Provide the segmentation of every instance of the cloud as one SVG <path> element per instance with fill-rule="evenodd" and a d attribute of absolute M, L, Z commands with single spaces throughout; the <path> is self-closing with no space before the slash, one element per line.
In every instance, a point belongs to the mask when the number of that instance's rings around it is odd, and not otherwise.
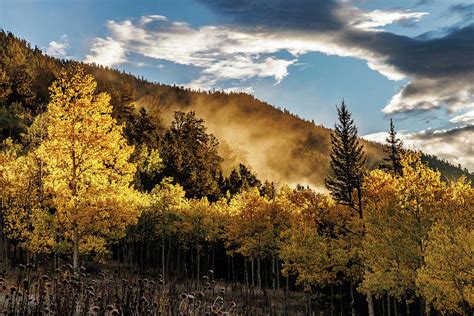
<path fill-rule="evenodd" d="M 167 17 L 160 15 L 148 15 L 146 16 L 142 16 L 140 20 L 141 25 L 142 24 L 146 24 L 155 21 L 166 21 L 167 19 Z"/>
<path fill-rule="evenodd" d="M 243 79 L 255 77 L 274 77 L 278 84 L 288 73 L 287 67 L 292 64 L 297 60 L 290 60 L 278 59 L 271 57 L 267 57 L 264 59 L 260 59 L 244 55 L 237 55 L 232 58 L 218 61 L 212 64 L 202 72 L 209 75 L 213 75 L 221 79 Z"/>
<path fill-rule="evenodd" d="M 200 0 L 218 14 L 224 16 L 234 27 L 238 27 L 249 33 L 271 34 L 282 42 L 290 44 L 298 43 L 299 53 L 313 51 L 342 56 L 348 56 L 366 60 L 370 68 L 379 72 L 391 80 L 400 80 L 404 79 L 409 81 L 390 101 L 384 109 L 384 113 L 400 113 L 420 110 L 427 111 L 443 108 L 451 112 L 472 108 L 474 104 L 472 79 L 474 72 L 474 60 L 471 55 L 474 50 L 474 24 L 456 28 L 451 28 L 447 34 L 436 38 L 412 38 L 385 31 L 379 28 L 394 23 L 413 24 L 428 14 L 403 10 L 378 10 L 366 12 L 352 5 L 350 1 L 322 0 L 298 0 L 294 3 L 280 0 L 266 1 L 236 0 L 232 1 Z M 465 5 L 451 8 L 458 13 L 469 11 L 469 7 Z M 291 46 L 287 45 L 287 50 L 291 53 Z"/>
<path fill-rule="evenodd" d="M 94 63 L 109 67 L 117 65 L 123 63 L 127 61 L 126 56 L 126 51 L 120 42 L 113 38 L 109 37 L 105 39 L 100 38 L 96 38 L 91 48 L 90 49 L 90 53 L 85 57 L 84 62 L 89 63 Z"/>
<path fill-rule="evenodd" d="M 405 23 L 410 26 L 412 22 L 417 22 L 426 15 L 429 13 L 423 12 L 411 12 L 407 10 L 389 10 L 391 11 L 373 10 L 375 11 L 368 12 L 362 15 L 362 19 L 352 24 L 357 28 L 368 30 L 375 30 L 380 27 L 395 23 Z"/>
<path fill-rule="evenodd" d="M 425 153 L 433 155 L 447 160 L 454 165 L 460 165 L 464 168 L 474 171 L 474 137 L 472 137 L 474 133 L 474 125 L 467 125 L 469 126 L 458 127 L 450 129 L 432 129 L 426 130 L 416 133 L 412 133 L 401 131 L 398 134 L 399 138 L 403 141 L 406 148 L 421 150 Z M 363 136 L 364 139 L 384 143 L 387 136 L 387 132 L 381 132 Z"/>
<path fill-rule="evenodd" d="M 216 87 L 224 80 L 233 79 L 244 81 L 253 78 L 273 77 L 277 84 L 288 75 L 288 67 L 297 61 L 295 59 L 287 59 L 279 58 L 269 55 L 281 50 L 281 44 L 270 40 L 267 45 L 260 45 L 261 36 L 245 33 L 224 27 L 206 26 L 196 29 L 183 22 L 168 21 L 166 17 L 155 15 L 142 17 L 138 20 L 112 21 L 107 22 L 107 27 L 111 35 L 105 39 L 97 37 L 84 61 L 92 62 L 108 66 L 113 66 L 127 61 L 127 55 L 134 53 L 151 58 L 170 61 L 179 64 L 201 68 L 201 76 L 186 85 L 195 88 L 208 89 Z"/>
<path fill-rule="evenodd" d="M 62 35 L 59 41 L 51 41 L 46 49 L 46 54 L 57 58 L 66 58 L 67 56 L 67 51 L 70 47 L 70 43 L 67 36 L 66 34 Z"/>
<path fill-rule="evenodd" d="M 420 112 L 444 109 L 451 113 L 468 110 L 474 108 L 474 87 L 471 80 L 474 75 L 474 24 L 446 30 L 444 35 L 435 38 L 429 37 L 411 38 L 386 31 L 381 28 L 394 23 L 416 23 L 428 13 L 403 10 L 376 10 L 367 12 L 356 7 L 349 1 L 323 0 L 295 0 L 291 2 L 280 0 L 236 0 L 230 1 L 200 0 L 222 18 L 223 23 L 218 26 L 193 27 L 183 22 L 169 21 L 166 17 L 159 15 L 144 16 L 135 20 L 107 21 L 108 38 L 96 38 L 86 60 L 112 66 L 125 62 L 128 55 L 137 54 L 156 59 L 196 67 L 200 70 L 200 76 L 186 85 L 203 88 L 220 87 L 227 79 L 241 80 L 242 86 L 248 86 L 247 79 L 271 77 L 279 84 L 288 74 L 290 65 L 296 64 L 300 55 L 310 52 L 315 52 L 365 60 L 370 68 L 393 80 L 407 80 L 406 84 L 393 96 L 383 110 L 385 114 Z M 291 54 L 289 58 L 278 57 L 279 51 Z"/>
<path fill-rule="evenodd" d="M 474 18 L 474 4 L 460 3 L 461 4 L 452 5 L 449 9 L 450 12 L 456 14 L 460 15 L 463 20 L 467 22 L 472 22 Z"/>
<path fill-rule="evenodd" d="M 470 124 L 474 124 L 474 110 L 464 114 L 456 116 L 448 121 L 451 123 L 455 123 Z"/>

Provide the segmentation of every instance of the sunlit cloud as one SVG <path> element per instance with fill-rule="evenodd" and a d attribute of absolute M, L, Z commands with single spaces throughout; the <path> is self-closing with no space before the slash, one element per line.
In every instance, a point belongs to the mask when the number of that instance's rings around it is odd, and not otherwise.
<path fill-rule="evenodd" d="M 381 27 L 389 25 L 395 23 L 412 23 L 417 22 L 429 13 L 425 12 L 412 12 L 405 10 L 392 10 L 388 11 L 380 10 L 375 10 L 362 14 L 361 20 L 353 22 L 353 26 L 357 28 L 368 30 L 376 30 Z"/>
<path fill-rule="evenodd" d="M 403 131 L 398 132 L 398 136 L 403 142 L 405 147 L 409 149 L 421 150 L 425 153 L 433 155 L 447 160 L 454 165 L 460 164 L 463 168 L 466 168 L 472 172 L 474 169 L 474 124 L 467 126 L 448 129 L 429 129 L 414 133 Z M 363 138 L 369 140 L 381 143 L 385 143 L 385 139 L 387 136 L 387 132 L 379 132 L 363 136 Z"/>
<path fill-rule="evenodd" d="M 120 42 L 110 37 L 104 39 L 100 38 L 96 38 L 91 48 L 90 49 L 90 53 L 85 57 L 84 61 L 88 63 L 93 63 L 98 64 L 109 67 L 118 65 L 127 61 L 126 56 L 126 51 Z"/>
<path fill-rule="evenodd" d="M 288 75 L 288 67 L 294 63 L 297 59 L 284 59 L 269 55 L 282 49 L 281 44 L 275 41 L 270 41 L 265 45 L 257 45 L 261 37 L 244 33 L 226 28 L 219 28 L 212 26 L 206 26 L 196 29 L 183 22 L 168 22 L 166 18 L 161 16 L 148 16 L 140 18 L 138 24 L 131 20 L 119 21 L 110 21 L 106 24 L 111 36 L 106 39 L 96 38 L 85 61 L 92 62 L 108 66 L 113 66 L 126 62 L 126 55 L 130 53 L 139 54 L 146 57 L 174 62 L 174 63 L 202 68 L 201 77 L 194 80 L 186 85 L 194 88 L 209 89 L 217 86 L 220 81 L 229 79 L 246 80 L 257 77 L 273 77 L 277 84 Z M 153 21 L 153 27 L 148 29 L 148 24 Z"/>
<path fill-rule="evenodd" d="M 120 21 L 108 21 L 106 25 L 109 33 L 107 38 L 96 38 L 85 60 L 111 66 L 126 62 L 129 55 L 136 54 L 155 59 L 198 68 L 200 75 L 185 85 L 200 88 L 221 88 L 225 80 L 239 80 L 244 88 L 250 85 L 248 80 L 255 78 L 274 78 L 276 85 L 289 75 L 289 67 L 297 62 L 301 55 L 311 52 L 365 60 L 370 68 L 391 80 L 408 82 L 392 97 L 382 110 L 387 114 L 444 109 L 453 114 L 474 108 L 474 86 L 470 83 L 474 72 L 474 63 L 472 57 L 474 38 L 474 25 L 454 29 L 439 38 L 417 39 L 388 32 L 380 28 L 395 23 L 416 23 L 428 13 L 403 10 L 377 10 L 366 12 L 345 1 L 315 0 L 298 0 L 290 5 L 283 1 L 255 2 L 248 0 L 236 0 L 231 3 L 213 0 L 200 0 L 218 14 L 229 18 L 229 22 L 216 26 L 209 25 L 194 27 L 182 21 L 171 21 L 161 15 L 152 15 Z M 281 58 L 279 52 L 287 52 L 291 57 Z"/>
<path fill-rule="evenodd" d="M 461 115 L 456 116 L 448 121 L 451 123 L 455 123 L 470 124 L 474 124 L 474 110 Z M 474 134 L 473 137 L 474 139 Z"/>
<path fill-rule="evenodd" d="M 60 40 L 56 41 L 51 41 L 46 49 L 46 54 L 58 58 L 66 58 L 67 56 L 67 51 L 70 47 L 70 43 L 67 36 L 65 34 L 61 36 Z"/>

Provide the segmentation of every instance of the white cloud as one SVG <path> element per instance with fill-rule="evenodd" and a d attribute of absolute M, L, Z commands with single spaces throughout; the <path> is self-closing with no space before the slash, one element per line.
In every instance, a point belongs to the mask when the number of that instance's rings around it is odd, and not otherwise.
<path fill-rule="evenodd" d="M 255 77 L 274 77 L 278 84 L 288 75 L 288 67 L 297 61 L 297 59 L 286 59 L 274 57 L 275 52 L 286 51 L 295 57 L 310 52 L 317 52 L 344 57 L 354 57 L 366 60 L 370 68 L 379 72 L 391 80 L 401 80 L 407 76 L 387 62 L 387 56 L 375 53 L 363 47 L 345 43 L 344 34 L 340 32 L 297 31 L 285 30 L 274 31 L 267 29 L 251 30 L 225 26 L 205 26 L 194 28 L 183 22 L 168 21 L 166 17 L 159 15 L 142 16 L 139 20 L 108 21 L 107 25 L 110 35 L 106 40 L 101 38 L 96 39 L 86 60 L 93 61 L 111 66 L 124 61 L 120 57 L 117 62 L 111 62 L 110 49 L 102 49 L 106 43 L 113 41 L 125 51 L 156 59 L 171 61 L 178 64 L 195 66 L 202 68 L 203 78 L 193 81 L 203 83 L 204 78 L 214 77 L 216 83 L 221 80 L 230 79 L 246 80 Z M 421 18 L 424 14 L 419 12 L 391 12 L 381 11 L 369 12 L 367 18 L 361 10 L 352 11 L 354 23 L 358 25 L 370 18 L 380 25 L 385 25 L 407 19 Z M 106 55 L 102 59 L 101 54 Z"/>
<path fill-rule="evenodd" d="M 436 130 L 430 129 L 414 133 L 403 131 L 399 131 L 397 135 L 403 142 L 405 147 L 411 149 L 420 150 L 424 152 L 447 160 L 451 163 L 455 165 L 461 164 L 462 167 L 468 168 L 471 172 L 474 171 L 474 126 L 466 126 L 457 128 Z M 363 136 L 364 139 L 381 143 L 385 143 L 385 139 L 388 135 L 387 132 L 379 132 Z"/>
<path fill-rule="evenodd" d="M 474 124 L 474 110 L 461 115 L 456 116 L 448 121 L 451 123 L 455 123 Z M 474 135 L 473 136 L 474 138 Z"/>
<path fill-rule="evenodd" d="M 46 49 L 46 54 L 57 58 L 66 58 L 67 56 L 67 51 L 70 47 L 70 43 L 67 36 L 66 34 L 62 35 L 59 41 L 51 41 Z"/>
<path fill-rule="evenodd" d="M 409 82 L 396 94 L 392 98 L 382 111 L 387 114 L 415 111 L 424 111 L 442 108 L 446 108 L 453 113 L 465 109 L 470 109 L 474 108 L 474 85 L 470 84 L 464 84 L 466 79 L 461 76 L 458 78 L 454 74 L 450 77 L 441 79 L 423 78 L 416 78 Z"/>
<path fill-rule="evenodd" d="M 135 54 L 155 59 L 169 61 L 182 65 L 194 66 L 200 69 L 200 76 L 185 85 L 195 88 L 219 88 L 225 80 L 240 80 L 244 87 L 249 85 L 244 81 L 254 78 L 273 77 L 278 85 L 287 75 L 289 67 L 297 62 L 299 56 L 309 52 L 319 52 L 323 54 L 357 58 L 367 62 L 368 67 L 392 80 L 410 80 L 399 92 L 394 95 L 382 111 L 386 113 L 418 111 L 446 108 L 452 113 L 471 108 L 474 104 L 474 88 L 465 77 L 469 75 L 466 70 L 457 75 L 448 68 L 465 69 L 466 62 L 462 61 L 466 46 L 436 43 L 432 44 L 428 41 L 421 41 L 383 31 L 378 28 L 394 23 L 418 21 L 428 13 L 397 10 L 365 12 L 345 2 L 341 2 L 337 14 L 347 24 L 342 27 L 333 29 L 300 28 L 296 29 L 253 26 L 249 27 L 227 26 L 209 26 L 193 27 L 183 22 L 169 21 L 166 17 L 159 15 L 143 16 L 136 20 L 108 21 L 106 25 L 110 35 L 106 38 L 96 38 L 85 61 L 111 66 L 126 62 L 128 54 Z M 288 52 L 293 57 L 287 58 L 276 57 L 277 52 Z M 436 52 L 439 46 L 445 47 L 446 52 Z"/>
<path fill-rule="evenodd" d="M 227 93 L 242 93 L 251 94 L 254 92 L 254 88 L 250 86 L 246 87 L 230 87 L 223 90 Z"/>
<path fill-rule="evenodd" d="M 126 56 L 126 50 L 122 46 L 120 42 L 110 37 L 104 39 L 100 38 L 96 38 L 90 50 L 90 53 L 85 57 L 84 61 L 87 63 L 94 63 L 109 67 L 117 65 L 123 63 L 127 61 Z"/>
<path fill-rule="evenodd" d="M 377 28 L 381 27 L 395 23 L 412 21 L 410 22 L 417 22 L 429 13 L 425 12 L 413 12 L 406 10 L 390 10 L 386 11 L 382 10 L 374 10 L 374 11 L 363 13 L 361 19 L 353 22 L 354 27 L 366 30 L 377 30 Z"/>
<path fill-rule="evenodd" d="M 291 60 L 277 59 L 272 57 L 268 57 L 262 60 L 248 55 L 237 55 L 227 60 L 221 60 L 214 63 L 204 70 L 203 73 L 216 76 L 220 79 L 245 79 L 255 77 L 274 77 L 278 84 L 284 77 L 288 75 L 288 66 L 292 64 L 297 60 Z"/>
<path fill-rule="evenodd" d="M 219 28 L 212 26 L 206 26 L 195 29 L 183 22 L 168 22 L 166 18 L 161 16 L 145 16 L 140 18 L 139 23 L 134 23 L 131 19 L 119 22 L 113 21 L 106 22 L 111 35 L 106 39 L 96 38 L 85 61 L 92 62 L 108 66 L 113 66 L 125 62 L 127 53 L 135 53 L 151 58 L 170 61 L 179 64 L 202 68 L 201 77 L 186 85 L 193 88 L 209 89 L 215 87 L 221 80 L 235 79 L 244 81 L 256 77 L 273 77 L 277 84 L 288 75 L 288 67 L 297 61 L 294 59 L 289 60 L 268 55 L 283 49 L 285 45 L 274 39 L 263 41 L 261 36 L 253 34 L 247 34 L 227 28 Z M 147 24 L 152 21 L 156 22 L 152 28 L 148 28 Z M 295 45 L 296 50 L 303 45 Z"/>
<path fill-rule="evenodd" d="M 133 20 L 117 21 L 107 21 L 107 27 L 111 35 L 106 39 L 96 38 L 85 61 L 111 66 L 125 62 L 125 55 L 130 52 L 142 55 L 151 58 L 170 61 L 174 63 L 202 68 L 202 77 L 194 80 L 187 85 L 197 89 L 197 84 L 201 84 L 200 88 L 206 89 L 214 86 L 223 80 L 236 79 L 244 81 L 256 77 L 273 77 L 278 84 L 288 75 L 288 67 L 296 62 L 297 58 L 291 59 L 278 58 L 273 55 L 281 51 L 286 51 L 295 57 L 308 52 L 319 52 L 330 55 L 351 56 L 368 60 L 370 67 L 393 79 L 400 79 L 404 76 L 388 65 L 384 64 L 383 58 L 358 47 L 344 45 L 337 34 L 294 32 L 290 31 L 274 32 L 269 31 L 251 32 L 224 26 L 220 27 L 212 26 L 206 26 L 194 28 L 183 22 L 171 22 L 161 16 L 143 16 L 136 24 Z M 152 28 L 146 24 L 154 20 Z"/>
<path fill-rule="evenodd" d="M 140 23 L 142 24 L 146 24 L 155 21 L 165 21 L 168 19 L 164 16 L 160 15 L 146 15 L 148 16 L 142 16 L 140 19 Z"/>

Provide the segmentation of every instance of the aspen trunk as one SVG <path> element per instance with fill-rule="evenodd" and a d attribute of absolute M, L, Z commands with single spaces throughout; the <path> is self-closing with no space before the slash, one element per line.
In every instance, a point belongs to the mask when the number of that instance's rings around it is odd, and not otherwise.
<path fill-rule="evenodd" d="M 231 258 L 231 262 L 232 274 L 232 280 L 235 286 L 236 281 L 235 274 L 234 261 L 234 257 L 232 254 Z"/>
<path fill-rule="evenodd" d="M 387 295 L 387 315 L 390 316 L 391 316 L 391 299 L 390 295 Z"/>
<path fill-rule="evenodd" d="M 197 261 L 196 278 L 196 283 L 198 287 L 200 283 L 200 246 L 198 243 L 197 248 L 196 256 Z"/>
<path fill-rule="evenodd" d="M 339 299 L 340 305 L 340 315 L 343 316 L 344 314 L 344 309 L 343 298 L 342 285 L 339 286 L 340 301 Z"/>
<path fill-rule="evenodd" d="M 350 290 L 350 294 L 351 300 L 350 304 L 351 310 L 351 314 L 352 316 L 356 316 L 355 304 L 354 291 L 354 284 L 352 280 L 351 279 Z"/>
<path fill-rule="evenodd" d="M 386 314 L 385 301 L 383 295 L 381 298 L 382 311 L 382 315 L 383 315 L 385 316 Z"/>
<path fill-rule="evenodd" d="M 261 289 L 262 287 L 261 270 L 261 261 L 259 256 L 257 259 L 257 283 L 259 288 Z"/>
<path fill-rule="evenodd" d="M 215 271 L 215 246 L 213 243 L 212 248 L 212 270 Z"/>
<path fill-rule="evenodd" d="M 255 282 L 254 269 L 255 271 L 254 266 L 254 258 L 252 258 L 251 261 L 251 281 L 252 289 L 255 285 Z"/>
<path fill-rule="evenodd" d="M 244 269 L 245 279 L 245 283 L 248 289 L 249 286 L 249 282 L 248 273 L 247 261 L 244 256 L 244 267 L 245 271 Z"/>
<path fill-rule="evenodd" d="M 277 285 L 277 289 L 281 288 L 280 287 L 280 274 L 279 263 L 279 259 L 277 256 L 276 261 L 276 275 Z"/>
<path fill-rule="evenodd" d="M 73 254 L 73 267 L 75 271 L 78 271 L 79 267 L 79 235 L 76 227 L 73 230 Z"/>
<path fill-rule="evenodd" d="M 273 269 L 271 269 L 272 275 L 272 287 L 273 291 L 275 291 L 276 285 L 276 276 L 275 269 L 276 271 L 275 267 L 276 263 L 275 260 L 275 256 L 272 256 L 272 264 L 271 268 Z"/>
<path fill-rule="evenodd" d="M 165 277 L 165 239 L 164 234 L 162 231 L 161 242 L 161 266 L 162 278 L 164 282 L 166 278 Z"/>
<path fill-rule="evenodd" d="M 374 307 L 373 296 L 371 292 L 368 292 L 367 295 L 368 311 L 369 316 L 374 316 Z"/>
<path fill-rule="evenodd" d="M 331 282 L 330 287 L 330 315 L 333 316 L 334 316 L 334 310 L 333 293 L 333 285 Z"/>

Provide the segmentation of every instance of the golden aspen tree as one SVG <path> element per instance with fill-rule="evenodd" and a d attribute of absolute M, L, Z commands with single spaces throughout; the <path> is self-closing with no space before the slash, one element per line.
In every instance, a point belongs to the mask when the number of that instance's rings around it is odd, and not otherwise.
<path fill-rule="evenodd" d="M 165 241 L 182 228 L 182 223 L 178 223 L 176 218 L 178 214 L 182 213 L 184 209 L 188 208 L 188 201 L 185 197 L 185 190 L 178 184 L 174 185 L 171 178 L 166 178 L 151 191 L 148 197 L 149 201 L 149 205 L 144 210 L 140 219 L 141 224 L 152 225 L 154 232 L 161 237 L 161 267 L 163 280 L 165 280 L 167 270 L 165 256 Z"/>
<path fill-rule="evenodd" d="M 0 153 L 0 197 L 3 222 L 3 231 L 9 239 L 33 253 L 45 253 L 49 252 L 54 244 L 53 223 L 52 216 L 42 204 L 40 200 L 40 190 L 38 161 L 34 159 L 33 154 L 20 156 L 20 146 L 13 144 L 9 138 L 4 143 L 5 150 Z"/>
<path fill-rule="evenodd" d="M 465 178 L 461 178 L 456 181 L 451 182 L 440 199 L 443 205 L 440 216 L 430 231 L 426 243 L 426 247 L 424 255 L 424 264 L 418 271 L 416 283 L 422 296 L 436 309 L 446 313 L 461 313 L 468 315 L 474 309 L 474 219 L 473 215 L 474 207 L 474 190 L 469 182 Z"/>
<path fill-rule="evenodd" d="M 359 247 L 357 247 L 360 228 L 350 208 L 345 206 L 336 205 L 333 200 L 324 195 L 307 190 L 294 197 L 301 208 L 292 221 L 292 226 L 285 234 L 286 238 L 281 249 L 281 256 L 284 262 L 284 273 L 297 274 L 297 283 L 309 286 L 324 286 L 336 282 L 338 273 L 342 273 L 349 279 L 358 277 L 360 267 L 350 266 L 349 261 L 358 255 Z M 303 196 L 306 201 L 302 200 Z"/>
<path fill-rule="evenodd" d="M 75 65 L 68 71 L 62 72 L 59 78 L 50 86 L 51 99 L 47 109 L 48 122 L 47 137 L 38 148 L 37 153 L 45 162 L 46 174 L 44 178 L 45 188 L 53 194 L 52 202 L 56 210 L 55 217 L 64 238 L 72 244 L 73 266 L 77 269 L 79 265 L 80 247 L 85 248 L 81 241 L 96 239 L 103 245 L 106 238 L 123 236 L 126 226 L 137 221 L 139 196 L 132 186 L 136 168 L 129 160 L 134 148 L 128 145 L 122 133 L 123 127 L 118 125 L 112 115 L 112 109 L 109 96 L 105 93 L 95 94 L 96 83 L 93 77 L 84 73 L 83 69 Z"/>
<path fill-rule="evenodd" d="M 213 228 L 209 226 L 213 223 L 208 219 L 211 219 L 211 213 L 212 211 L 211 206 L 207 198 L 202 198 L 200 199 L 193 199 L 189 201 L 189 207 L 185 211 L 185 217 L 184 221 L 188 224 L 188 229 L 187 233 L 191 247 L 196 250 L 196 278 L 197 284 L 199 284 L 201 272 L 201 260 L 203 244 L 205 243 L 210 230 Z"/>
<path fill-rule="evenodd" d="M 427 237 L 433 223 L 440 214 L 440 200 L 445 186 L 440 179 L 440 173 L 431 169 L 421 161 L 420 153 L 410 152 L 402 154 L 401 163 L 403 167 L 402 176 L 395 176 L 380 170 L 374 171 L 366 178 L 367 182 L 364 188 L 366 207 L 368 215 L 364 220 L 366 229 L 364 239 L 364 257 L 366 268 L 360 290 L 364 292 L 374 292 L 379 296 L 386 293 L 399 299 L 404 295 L 407 300 L 407 310 L 409 299 L 419 294 L 416 284 L 417 270 L 424 265 L 424 255 Z M 421 302 L 422 309 L 425 304 Z"/>
<path fill-rule="evenodd" d="M 419 261 L 414 254 L 418 253 L 416 240 L 410 239 L 412 227 L 406 223 L 411 222 L 404 213 L 399 210 L 399 202 L 397 194 L 398 180 L 393 174 L 380 170 L 373 170 L 366 178 L 363 192 L 366 209 L 366 215 L 364 219 L 365 231 L 363 242 L 363 255 L 366 268 L 362 282 L 358 289 L 365 293 L 369 291 L 379 298 L 385 294 L 400 299 L 409 292 L 412 296 L 415 292 L 415 278 L 416 270 L 419 266 Z"/>
<path fill-rule="evenodd" d="M 250 259 L 251 267 L 252 285 L 256 282 L 261 287 L 260 263 L 261 259 L 267 254 L 268 246 L 268 239 L 266 234 L 270 229 L 271 225 L 266 218 L 268 213 L 269 203 L 267 198 L 261 196 L 258 188 L 254 188 L 240 193 L 234 196 L 230 203 L 230 207 L 235 214 L 229 222 L 226 231 L 227 247 L 232 251 L 239 253 L 245 257 Z M 257 280 L 254 279 L 255 274 L 254 267 L 256 259 L 257 261 Z"/>
<path fill-rule="evenodd" d="M 417 283 L 420 292 L 427 302 L 440 311 L 454 313 L 461 313 L 467 316 L 474 307 L 474 230 L 461 226 L 453 229 L 446 225 L 442 224 L 435 224 L 429 234 L 429 239 L 427 240 L 423 266 L 418 270 Z"/>
<path fill-rule="evenodd" d="M 229 219 L 228 214 L 228 202 L 226 198 L 221 198 L 215 202 L 210 204 L 210 212 L 206 218 L 207 225 L 207 231 L 206 240 L 211 246 L 211 269 L 215 272 L 215 246 L 221 241 L 225 239 L 225 228 L 227 224 Z"/>

